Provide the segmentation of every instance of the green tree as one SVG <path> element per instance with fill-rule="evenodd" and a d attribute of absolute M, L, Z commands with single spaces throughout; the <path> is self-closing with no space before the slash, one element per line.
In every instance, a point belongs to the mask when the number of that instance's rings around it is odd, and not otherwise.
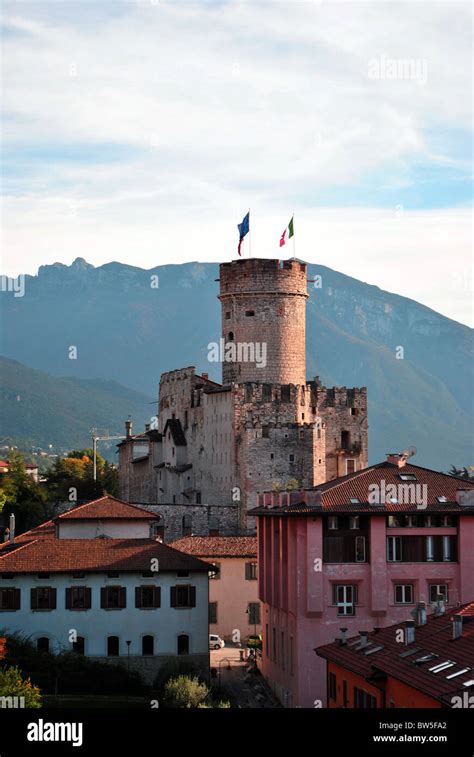
<path fill-rule="evenodd" d="M 93 477 L 93 451 L 89 448 L 79 450 L 72 450 L 65 458 L 57 458 L 51 468 L 46 475 L 46 487 L 48 499 L 52 501 L 88 501 L 99 497 L 106 493 L 117 497 L 118 491 L 118 474 L 115 468 L 108 463 L 101 455 L 97 452 L 97 481 Z"/>
<path fill-rule="evenodd" d="M 42 485 L 38 483 L 27 473 L 23 456 L 18 451 L 13 451 L 9 459 L 9 469 L 7 473 L 3 474 L 2 481 L 1 497 L 3 501 L 3 509 L 6 516 L 14 513 L 16 521 L 16 533 L 20 533 L 31 528 L 47 519 L 48 513 L 46 493 Z"/>
<path fill-rule="evenodd" d="M 4 669 L 0 669 L 0 698 L 5 697 L 24 697 L 24 706 L 27 708 L 41 708 L 42 702 L 39 688 L 31 683 L 29 678 L 23 679 L 20 670 L 16 667 L 9 667 Z"/>
<path fill-rule="evenodd" d="M 198 677 L 193 677 L 182 675 L 171 679 L 165 684 L 164 691 L 164 699 L 166 704 L 171 707 L 178 708 L 196 708 L 205 704 L 209 696 L 210 691 L 206 684 L 200 682 Z"/>

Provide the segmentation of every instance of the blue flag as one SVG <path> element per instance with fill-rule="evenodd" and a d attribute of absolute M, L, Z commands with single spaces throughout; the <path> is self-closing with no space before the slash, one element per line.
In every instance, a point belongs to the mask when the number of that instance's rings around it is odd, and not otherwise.
<path fill-rule="evenodd" d="M 249 231 L 249 211 L 239 225 L 238 223 L 239 238 L 238 251 L 239 257 L 241 254 L 241 244 L 245 236 Z"/>

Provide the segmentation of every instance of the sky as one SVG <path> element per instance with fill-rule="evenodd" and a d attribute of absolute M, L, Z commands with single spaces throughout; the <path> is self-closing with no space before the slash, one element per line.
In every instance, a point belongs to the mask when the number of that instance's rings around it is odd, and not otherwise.
<path fill-rule="evenodd" d="M 472 6 L 466 2 L 295 0 L 129 0 L 26 1 L 2 2 L 2 94 L 3 121 L 2 222 L 3 274 L 36 273 L 40 265 L 71 262 L 78 256 L 97 266 L 114 260 L 147 268 L 186 261 L 223 261 L 237 258 L 237 225 L 250 207 L 251 238 L 243 246 L 244 255 L 299 258 L 324 265 L 380 287 L 414 299 L 455 320 L 472 326 Z M 279 238 L 294 213 L 296 243 L 279 248 Z"/>

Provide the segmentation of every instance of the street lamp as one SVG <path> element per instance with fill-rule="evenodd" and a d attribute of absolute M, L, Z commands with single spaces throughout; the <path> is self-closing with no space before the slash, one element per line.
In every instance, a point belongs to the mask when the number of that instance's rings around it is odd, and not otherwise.
<path fill-rule="evenodd" d="M 130 650 L 131 640 L 126 640 L 127 650 L 127 669 L 129 673 L 130 671 Z"/>

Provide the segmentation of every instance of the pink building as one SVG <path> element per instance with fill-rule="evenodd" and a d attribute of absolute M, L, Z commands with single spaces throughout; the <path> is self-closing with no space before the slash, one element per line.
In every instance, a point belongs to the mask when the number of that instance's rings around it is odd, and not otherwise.
<path fill-rule="evenodd" d="M 314 654 L 315 647 L 332 642 L 343 626 L 349 636 L 410 619 L 414 612 L 432 611 L 441 598 L 451 606 L 471 600 L 474 592 L 474 482 L 407 464 L 407 455 L 389 455 L 387 461 L 323 484 L 317 489 L 280 493 L 271 492 L 260 494 L 258 507 L 253 511 L 258 521 L 259 594 L 262 604 L 262 628 L 264 640 L 261 664 L 263 674 L 283 704 L 289 707 L 326 707 L 326 680 L 324 662 Z"/>

